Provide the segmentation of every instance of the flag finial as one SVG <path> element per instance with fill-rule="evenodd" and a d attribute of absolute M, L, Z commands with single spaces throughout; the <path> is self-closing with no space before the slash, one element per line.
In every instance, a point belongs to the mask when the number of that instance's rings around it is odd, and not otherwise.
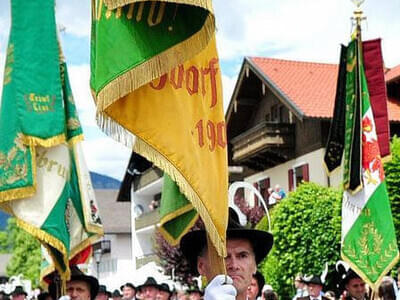
<path fill-rule="evenodd" d="M 364 0 L 351 0 L 356 6 L 357 7 L 355 11 L 354 10 L 354 15 L 352 18 L 352 20 L 355 20 L 356 26 L 361 26 L 361 21 L 366 19 L 367 18 L 363 16 L 363 12 L 361 9 L 361 5 L 366 1 Z"/>

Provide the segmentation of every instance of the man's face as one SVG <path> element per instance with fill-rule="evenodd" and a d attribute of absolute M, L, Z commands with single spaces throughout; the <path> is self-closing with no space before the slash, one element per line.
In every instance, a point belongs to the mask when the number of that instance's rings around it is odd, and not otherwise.
<path fill-rule="evenodd" d="M 294 283 L 296 289 L 303 289 L 304 285 L 302 281 L 300 279 L 296 279 Z"/>
<path fill-rule="evenodd" d="M 16 295 L 12 295 L 11 299 L 14 300 L 24 300 L 26 298 L 24 294 L 14 294 Z"/>
<path fill-rule="evenodd" d="M 122 291 L 123 297 L 121 298 L 126 299 L 132 299 L 135 295 L 135 289 L 132 289 L 134 288 L 128 286 L 124 286 Z"/>
<path fill-rule="evenodd" d="M 106 300 L 108 299 L 108 295 L 104 293 L 98 293 L 95 299 L 96 300 Z"/>
<path fill-rule="evenodd" d="M 84 281 L 69 281 L 71 282 L 67 282 L 67 294 L 70 296 L 71 300 L 90 300 L 90 287 L 88 283 Z"/>
<path fill-rule="evenodd" d="M 246 293 L 252 279 L 252 275 L 256 272 L 256 267 L 254 251 L 250 243 L 247 239 L 229 239 L 227 242 L 227 256 L 225 260 L 228 275 L 232 278 L 235 287 L 237 291 L 238 295 Z M 207 249 L 204 255 L 199 256 L 197 265 L 199 273 L 205 276 L 210 280 L 211 276 L 211 269 L 208 262 L 207 255 Z"/>
<path fill-rule="evenodd" d="M 170 296 L 170 294 L 166 291 L 159 290 L 157 294 L 156 300 L 168 300 Z"/>
<path fill-rule="evenodd" d="M 362 299 L 365 297 L 366 291 L 365 282 L 360 278 L 353 278 L 352 280 L 351 278 L 345 287 L 351 297 L 353 297 L 358 300 Z"/>
<path fill-rule="evenodd" d="M 189 296 L 189 300 L 200 300 L 201 298 L 201 294 L 198 292 L 191 292 Z"/>
<path fill-rule="evenodd" d="M 158 289 L 156 287 L 152 286 L 146 286 L 141 289 L 141 299 L 146 300 L 156 300 L 157 292 L 158 294 Z"/>
<path fill-rule="evenodd" d="M 247 295 L 249 300 L 257 299 L 256 298 L 259 291 L 259 288 L 257 280 L 253 277 L 251 281 L 251 283 L 249 287 L 248 288 Z"/>
<path fill-rule="evenodd" d="M 308 284 L 308 291 L 310 296 L 316 298 L 319 296 L 322 289 L 322 286 L 318 284 L 315 284 L 312 283 Z"/>

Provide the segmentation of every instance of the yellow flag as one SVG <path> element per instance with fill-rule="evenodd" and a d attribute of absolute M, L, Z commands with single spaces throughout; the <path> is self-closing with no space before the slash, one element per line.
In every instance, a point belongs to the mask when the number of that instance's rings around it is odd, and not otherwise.
<path fill-rule="evenodd" d="M 133 150 L 153 162 L 171 176 L 178 185 L 182 193 L 188 198 L 199 213 L 204 222 L 208 233 L 219 255 L 225 256 L 225 234 L 227 218 L 227 195 L 228 183 L 227 160 L 227 140 L 222 100 L 221 75 L 216 47 L 215 38 L 213 38 L 205 49 L 192 59 L 176 67 L 159 78 L 123 97 L 105 109 L 104 113 L 138 138 Z"/>

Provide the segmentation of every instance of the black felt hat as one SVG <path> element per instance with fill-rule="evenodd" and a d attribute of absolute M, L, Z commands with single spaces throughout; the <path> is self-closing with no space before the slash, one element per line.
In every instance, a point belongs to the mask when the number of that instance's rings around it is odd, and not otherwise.
<path fill-rule="evenodd" d="M 102 293 L 107 295 L 110 299 L 111 295 L 111 292 L 108 291 L 105 285 L 100 285 L 98 291 L 98 293 L 96 294 L 98 294 Z"/>
<path fill-rule="evenodd" d="M 22 286 L 16 286 L 14 290 L 11 293 L 11 295 L 15 296 L 16 295 L 22 295 L 22 294 L 26 296 L 27 296 L 27 294 Z"/>
<path fill-rule="evenodd" d="M 126 283 L 120 287 L 120 289 L 122 292 L 124 287 L 129 287 L 135 290 L 136 290 L 136 288 L 132 283 L 128 282 Z"/>
<path fill-rule="evenodd" d="M 118 289 L 115 289 L 112 293 L 111 297 L 113 298 L 116 297 L 122 297 L 122 295 Z"/>
<path fill-rule="evenodd" d="M 158 289 L 159 287 L 159 285 L 153 277 L 148 277 L 145 282 L 141 285 L 136 288 L 140 291 L 142 288 L 147 287 L 154 287 Z"/>
<path fill-rule="evenodd" d="M 301 281 L 306 284 L 314 284 L 323 286 L 324 285 L 322 281 L 321 282 L 321 277 L 319 276 L 313 275 L 309 277 L 302 277 Z"/>
<path fill-rule="evenodd" d="M 172 292 L 169 287 L 167 283 L 163 283 L 159 285 L 158 284 L 158 289 L 161 291 L 163 291 L 168 292 L 171 296 Z"/>
<path fill-rule="evenodd" d="M 91 300 L 94 300 L 98 292 L 99 288 L 99 283 L 97 279 L 95 277 L 84 274 L 76 265 L 72 266 L 71 267 L 71 277 L 69 281 L 69 282 L 74 281 L 81 281 L 85 282 L 90 286 L 90 290 Z M 54 280 L 49 286 L 49 292 L 53 299 L 57 299 L 56 284 L 55 286 Z"/>
<path fill-rule="evenodd" d="M 204 295 L 204 292 L 196 286 L 192 287 L 191 287 L 186 291 L 189 295 L 193 293 L 199 293 L 200 295 Z"/>
<path fill-rule="evenodd" d="M 273 236 L 269 232 L 243 227 L 239 222 L 239 218 L 236 212 L 231 208 L 229 208 L 229 214 L 228 227 L 226 233 L 228 239 L 233 239 L 237 238 L 249 240 L 252 246 L 255 256 L 256 264 L 259 264 L 266 256 L 272 247 L 273 243 Z M 191 269 L 194 274 L 198 274 L 197 267 L 197 258 L 202 250 L 207 245 L 206 238 L 206 230 L 195 230 L 197 231 L 192 231 L 183 236 L 180 243 L 180 248 L 190 265 Z"/>

